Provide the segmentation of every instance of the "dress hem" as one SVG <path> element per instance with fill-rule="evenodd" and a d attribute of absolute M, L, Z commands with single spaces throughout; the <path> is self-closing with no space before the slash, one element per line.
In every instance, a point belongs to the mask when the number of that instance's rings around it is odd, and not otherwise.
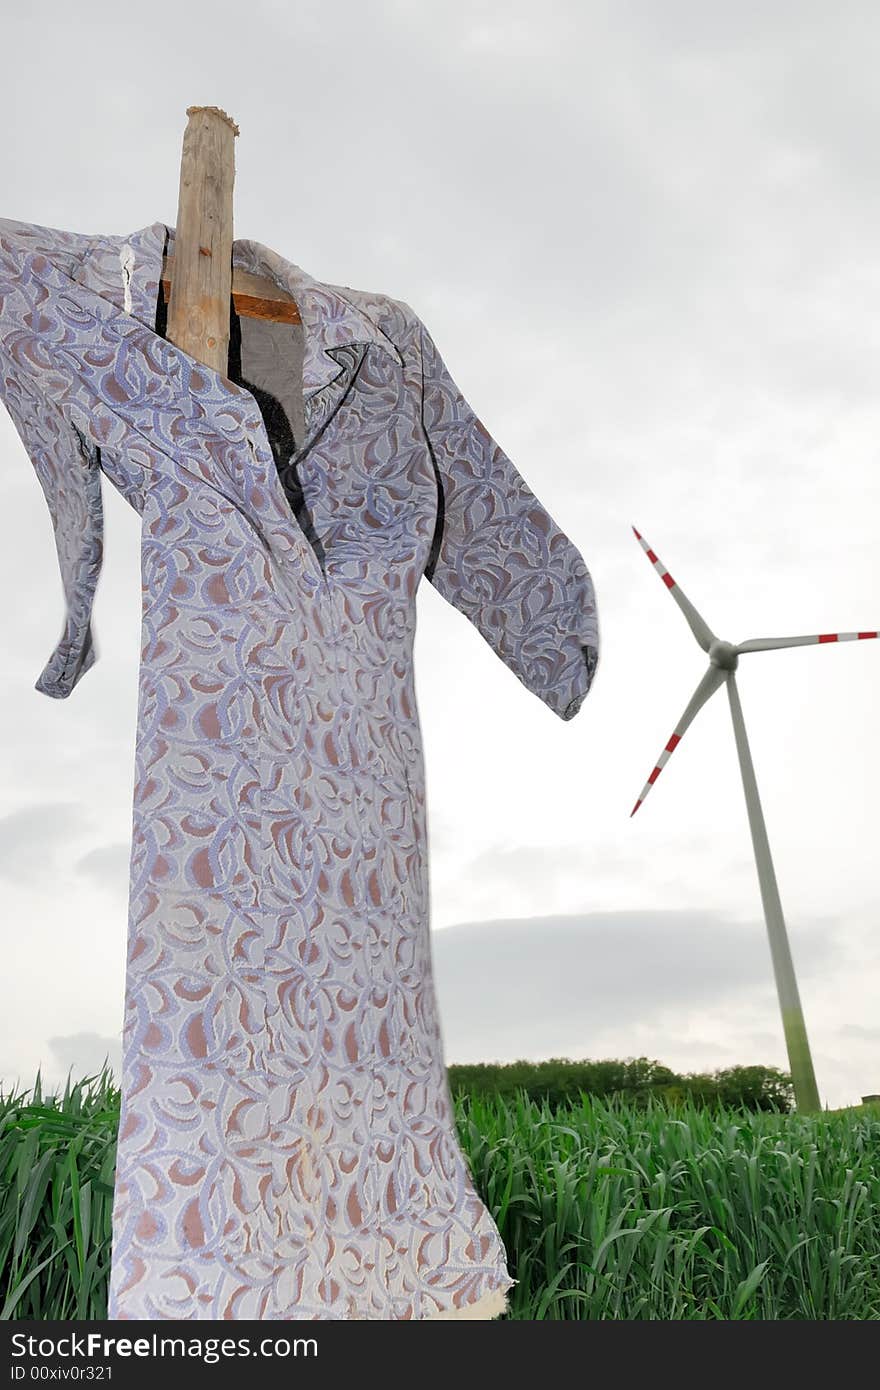
<path fill-rule="evenodd" d="M 488 1320 L 493 1319 L 508 1311 L 508 1292 L 504 1289 L 499 1289 L 483 1296 L 471 1304 L 430 1315 L 426 1320 L 455 1319 L 479 1319 Z"/>

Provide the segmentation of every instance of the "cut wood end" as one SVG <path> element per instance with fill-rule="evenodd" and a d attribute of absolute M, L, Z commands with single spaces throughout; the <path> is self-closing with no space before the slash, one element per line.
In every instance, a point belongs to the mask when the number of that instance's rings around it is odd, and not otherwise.
<path fill-rule="evenodd" d="M 237 136 L 240 132 L 239 127 L 232 117 L 221 108 L 211 105 L 192 105 L 185 110 L 188 117 L 202 111 L 215 113 L 231 126 L 233 133 Z"/>

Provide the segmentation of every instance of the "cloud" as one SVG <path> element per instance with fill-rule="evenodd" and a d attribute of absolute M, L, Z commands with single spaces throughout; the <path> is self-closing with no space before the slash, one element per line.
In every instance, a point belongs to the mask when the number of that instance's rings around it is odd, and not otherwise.
<path fill-rule="evenodd" d="M 63 851 L 70 838 L 82 832 L 84 809 L 78 802 L 56 802 L 30 805 L 0 818 L 0 876 L 17 883 L 40 883 L 60 867 Z"/>
<path fill-rule="evenodd" d="M 47 1041 L 59 1065 L 65 1072 L 72 1070 L 74 1081 L 103 1071 L 106 1059 L 118 1078 L 121 1073 L 121 1038 L 103 1036 L 93 1032 L 84 1031 L 75 1034 L 52 1037 Z"/>
<path fill-rule="evenodd" d="M 867 1027 L 855 1024 L 845 1024 L 839 1030 L 840 1036 L 868 1042 L 880 1042 L 880 1027 Z"/>
<path fill-rule="evenodd" d="M 95 848 L 78 859 L 74 865 L 74 870 L 89 879 L 100 888 L 127 893 L 131 854 L 131 845 L 121 842 Z"/>
<path fill-rule="evenodd" d="M 677 1037 L 690 1014 L 720 1012 L 742 1001 L 772 1010 L 776 1001 L 764 924 L 737 922 L 714 910 L 599 913 L 464 924 L 435 932 L 432 941 L 438 999 L 448 1061 L 501 1060 L 555 1055 L 588 1056 L 610 1032 L 622 1039 L 650 1030 L 656 1055 L 662 1054 L 666 1039 Z M 831 959 L 835 943 L 826 923 L 798 924 L 797 961 L 801 978 L 808 978 Z"/>
<path fill-rule="evenodd" d="M 422 584 L 416 662 L 428 763 L 434 908 L 443 921 L 549 922 L 543 941 L 557 950 L 561 913 L 581 912 L 583 951 L 558 946 L 570 970 L 558 1003 L 551 963 L 522 943 L 531 978 L 485 956 L 490 927 L 449 928 L 435 935 L 438 963 L 453 951 L 443 1010 L 458 1055 L 626 1046 L 735 1049 L 780 1037 L 763 927 L 739 936 L 732 917 L 757 918 L 760 904 L 729 720 L 720 695 L 704 713 L 640 818 L 628 813 L 702 670 L 690 637 L 627 529 L 636 522 L 716 629 L 727 638 L 874 625 L 880 605 L 876 540 L 880 417 L 874 365 L 880 351 L 880 183 L 875 176 L 877 10 L 870 0 L 838 7 L 807 0 L 708 6 L 703 1 L 487 0 L 443 6 L 425 43 L 423 7 L 397 0 L 366 6 L 264 0 L 264 67 L 246 75 L 224 36 L 238 8 L 217 0 L 222 22 L 206 41 L 194 6 L 178 15 L 180 41 L 163 66 L 164 102 L 150 105 L 149 72 L 131 74 L 140 17 L 94 0 L 104 46 L 101 88 L 85 92 L 79 77 L 95 45 L 74 9 L 58 13 L 47 45 L 39 12 L 19 6 L 5 21 L 10 50 L 39 54 L 45 162 L 32 160 L 34 64 L 7 70 L 6 215 L 75 231 L 121 233 L 176 214 L 175 164 L 193 80 L 187 53 L 198 42 L 218 100 L 240 121 L 235 234 L 257 238 L 324 280 L 383 291 L 407 301 L 424 318 L 468 400 L 585 556 L 597 585 L 604 650 L 595 692 L 574 725 L 557 726 Z M 70 1032 L 118 1009 L 122 952 L 91 951 L 46 968 L 57 893 L 69 942 L 70 888 L 89 927 L 120 943 L 119 918 L 106 890 L 122 881 L 137 688 L 140 524 L 127 501 L 106 485 L 108 552 L 95 608 L 100 662 L 69 702 L 44 700 L 31 689 L 61 626 L 61 588 L 43 498 L 10 420 L 0 411 L 6 513 L 16 518 L 2 556 L 10 595 L 26 583 L 28 604 L 8 603 L 0 753 L 8 811 L 23 803 L 89 800 L 103 824 L 61 864 L 72 825 L 34 806 L 0 822 L 5 916 L 44 927 L 40 937 L 18 932 L 15 950 L 33 958 L 30 990 Z M 870 649 L 776 654 L 743 670 L 742 695 L 797 965 L 811 985 L 810 1033 L 829 1055 L 857 1056 L 840 1085 L 867 1090 L 871 1036 L 838 1033 L 841 1019 L 871 1034 L 880 975 L 876 930 L 876 658 Z M 841 924 L 829 986 L 815 984 L 801 923 L 827 907 Z M 289 146 L 322 173 L 320 208 L 303 217 L 298 181 L 272 178 L 273 149 Z M 392 74 L 360 104 L 358 159 L 347 158 L 353 94 L 378 70 Z M 22 1066 L 46 1044 L 36 1016 L 13 1029 Z M 681 929 L 647 910 L 693 908 L 706 901 L 731 913 L 677 914 Z M 96 1013 L 68 1016 L 70 987 L 89 988 Z M 82 151 L 100 149 L 103 179 L 82 179 Z M 641 909 L 642 936 L 600 909 Z M 286 80 L 297 55 L 296 101 Z M 108 104 L 119 118 L 107 139 Z"/>
<path fill-rule="evenodd" d="M 495 886 L 515 884 L 521 893 L 543 898 L 547 907 L 546 894 L 557 889 L 565 891 L 569 882 L 585 884 L 599 879 L 619 882 L 654 881 L 658 874 L 657 865 L 647 858 L 642 848 L 623 848 L 622 843 L 595 846 L 573 840 L 555 844 L 513 843 L 489 845 L 465 863 L 459 871 L 490 891 Z M 711 836 L 682 833 L 674 839 L 676 852 L 691 862 L 699 862 L 700 856 L 717 847 Z M 754 861 L 744 854 L 729 855 L 724 866 L 727 873 L 754 875 Z M 626 804 L 627 814 L 639 790 L 639 786 Z M 661 846 L 665 852 L 669 841 L 664 839 Z M 645 758 L 650 765 L 650 754 Z"/>

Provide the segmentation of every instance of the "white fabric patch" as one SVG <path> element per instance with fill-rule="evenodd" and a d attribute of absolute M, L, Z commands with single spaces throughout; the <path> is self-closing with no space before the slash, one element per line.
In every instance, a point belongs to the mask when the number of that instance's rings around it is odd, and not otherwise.
<path fill-rule="evenodd" d="M 125 314 L 131 314 L 132 310 L 131 280 L 135 262 L 135 255 L 132 247 L 127 243 L 122 246 L 120 253 L 120 258 L 124 296 L 124 310 Z"/>

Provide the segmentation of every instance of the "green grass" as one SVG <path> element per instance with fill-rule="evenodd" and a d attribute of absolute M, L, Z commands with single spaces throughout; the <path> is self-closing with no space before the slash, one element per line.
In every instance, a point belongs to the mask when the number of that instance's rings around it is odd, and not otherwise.
<path fill-rule="evenodd" d="M 119 1097 L 117 1089 L 104 1077 L 69 1086 L 62 1096 L 42 1096 L 39 1082 L 32 1093 L 0 1096 L 0 1318 L 89 1319 L 106 1317 L 106 1288 L 109 1271 L 112 1199 Z"/>
<path fill-rule="evenodd" d="M 520 1096 L 512 1098 L 457 1097 L 459 1131 L 479 1189 L 499 1224 L 518 1283 L 511 1291 L 511 1316 L 520 1319 L 880 1319 L 880 1108 L 869 1107 L 808 1117 L 665 1101 L 580 1098 L 558 1108 Z M 105 1317 L 118 1092 L 104 1079 L 91 1079 L 54 1098 L 36 1092 L 0 1098 L 0 1317 L 40 1319 Z"/>
<path fill-rule="evenodd" d="M 477 1181 L 511 1251 L 520 1283 L 512 1292 L 512 1313 L 517 1318 L 730 1319 L 875 1319 L 880 1317 L 880 1108 L 867 1108 L 808 1117 L 649 1103 L 647 1107 L 586 1097 L 563 1113 L 527 1102 L 464 1101 L 459 1112 L 461 1131 Z"/>

